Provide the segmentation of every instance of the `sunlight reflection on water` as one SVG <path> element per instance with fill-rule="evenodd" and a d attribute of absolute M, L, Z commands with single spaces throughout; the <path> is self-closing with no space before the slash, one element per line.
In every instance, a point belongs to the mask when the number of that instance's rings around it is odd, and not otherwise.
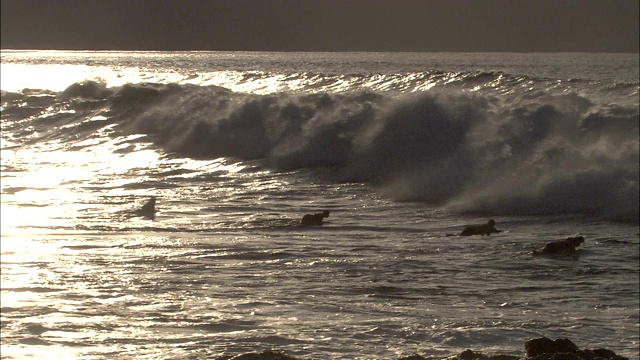
<path fill-rule="evenodd" d="M 461 238 L 448 236 L 479 216 L 454 214 L 420 203 L 390 201 L 361 183 L 338 184 L 315 177 L 317 169 L 301 169 L 289 172 L 269 171 L 256 161 L 240 162 L 237 158 L 194 160 L 160 151 L 145 135 L 119 135 L 128 118 L 113 118 L 107 108 L 74 111 L 65 101 L 31 109 L 26 99 L 5 114 L 26 126 L 8 126 L 2 140 L 2 302 L 3 358 L 212 358 L 212 354 L 245 352 L 261 347 L 281 346 L 315 358 L 390 358 L 413 351 L 442 357 L 466 348 L 520 352 L 525 337 L 541 335 L 580 338 L 585 346 L 618 346 L 630 355 L 637 346 L 637 254 L 637 227 L 586 221 L 582 217 L 504 216 L 499 220 L 503 233 L 492 237 Z M 358 75 L 359 68 L 324 76 L 313 73 L 290 73 L 263 71 L 204 73 L 193 70 L 148 71 L 123 55 L 121 67 L 96 65 L 91 75 L 76 63 L 56 68 L 44 63 L 17 70 L 37 73 L 43 77 L 8 78 L 15 82 L 48 82 L 47 73 L 61 69 L 55 85 L 70 85 L 78 76 L 101 77 L 109 86 L 127 81 L 170 81 L 200 84 L 223 84 L 235 90 L 269 92 L 284 82 L 291 88 L 338 91 L 345 89 L 427 89 L 436 84 L 469 82 L 469 89 L 478 84 L 474 72 Z M 530 252 L 544 242 L 579 232 L 587 234 L 588 244 L 577 259 L 532 258 Z M 158 195 L 160 212 L 154 221 L 126 216 L 152 196 Z M 300 215 L 325 208 L 333 209 L 324 227 L 300 227 Z M 127 110 L 136 113 L 140 104 L 132 104 Z M 497 82 L 481 82 L 486 87 L 498 86 Z M 503 81 L 501 74 L 488 76 Z M 82 61 L 96 61 L 85 55 Z"/>

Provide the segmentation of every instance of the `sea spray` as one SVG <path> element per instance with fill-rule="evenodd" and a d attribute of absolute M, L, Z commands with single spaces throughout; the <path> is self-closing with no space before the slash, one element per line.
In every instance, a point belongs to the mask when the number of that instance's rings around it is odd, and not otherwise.
<path fill-rule="evenodd" d="M 280 93 L 265 95 L 238 93 L 216 86 L 141 84 L 107 89 L 103 83 L 87 82 L 70 86 L 54 103 L 50 96 L 8 94 L 5 108 L 7 113 L 26 110 L 16 104 L 26 101 L 42 111 L 46 106 L 63 107 L 74 113 L 23 123 L 25 127 L 37 126 L 39 132 L 47 132 L 46 126 L 65 124 L 69 129 L 54 136 L 65 137 L 105 126 L 115 126 L 113 135 L 141 134 L 168 152 L 200 159 L 227 157 L 259 161 L 277 171 L 315 167 L 330 167 L 337 181 L 373 183 L 387 196 L 399 200 L 424 201 L 458 211 L 517 214 L 583 213 L 633 221 L 638 218 L 638 111 L 617 105 L 598 105 L 577 94 L 548 95 L 543 93 L 504 97 L 457 91 L 432 91 L 397 95 L 367 92 L 298 94 Z M 77 127 L 87 116 L 105 115 L 107 121 Z"/>

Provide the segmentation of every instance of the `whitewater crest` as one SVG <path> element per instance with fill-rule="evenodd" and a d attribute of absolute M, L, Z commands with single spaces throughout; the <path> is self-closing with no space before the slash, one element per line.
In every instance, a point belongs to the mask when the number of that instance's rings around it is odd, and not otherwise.
<path fill-rule="evenodd" d="M 312 168 L 329 168 L 336 181 L 372 183 L 388 196 L 398 200 L 425 201 L 458 211 L 515 214 L 585 213 L 623 220 L 638 220 L 638 108 L 601 104 L 576 93 L 554 94 L 542 91 L 503 95 L 447 89 L 407 93 L 392 93 L 367 91 L 302 93 L 284 92 L 264 95 L 236 92 L 216 86 L 141 83 L 109 88 L 102 82 L 86 81 L 72 85 L 60 93 L 33 90 L 16 93 L 3 92 L 3 114 L 17 121 L 3 123 L 3 130 L 11 131 L 16 139 L 27 132 L 60 137 L 123 136 L 140 134 L 168 153 L 200 159 L 226 157 L 257 161 L 278 171 Z M 50 109 L 65 110 L 43 116 Z M 97 116 L 104 121 L 86 121 Z M 110 130 L 96 133 L 97 127 Z"/>

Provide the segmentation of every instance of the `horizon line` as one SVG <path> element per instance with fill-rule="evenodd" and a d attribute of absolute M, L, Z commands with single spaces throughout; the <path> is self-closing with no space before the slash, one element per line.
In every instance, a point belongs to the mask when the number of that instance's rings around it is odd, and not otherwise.
<path fill-rule="evenodd" d="M 597 51 L 575 50 L 552 51 L 548 50 L 536 51 L 517 51 L 511 50 L 507 51 L 485 50 L 480 51 L 474 50 L 233 50 L 199 49 L 176 49 L 172 50 L 162 49 L 129 49 L 107 48 L 95 49 L 87 48 L 3 48 L 0 47 L 0 51 L 51 51 L 70 52 L 74 51 L 81 52 L 177 52 L 225 52 L 284 53 L 502 53 L 525 54 L 535 54 L 539 53 L 546 54 L 582 53 L 595 54 L 640 54 L 640 51 Z"/>

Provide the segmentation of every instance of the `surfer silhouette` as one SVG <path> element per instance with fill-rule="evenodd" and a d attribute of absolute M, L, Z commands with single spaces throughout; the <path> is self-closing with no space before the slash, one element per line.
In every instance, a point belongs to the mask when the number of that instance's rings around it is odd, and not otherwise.
<path fill-rule="evenodd" d="M 547 243 L 542 250 L 533 251 L 533 255 L 568 255 L 576 253 L 576 248 L 582 244 L 585 240 L 583 236 L 578 236 L 576 237 L 569 237 L 564 240 L 555 241 Z"/>
<path fill-rule="evenodd" d="M 323 224 L 323 220 L 325 217 L 329 217 L 329 212 L 330 211 L 326 210 L 321 213 L 312 214 L 308 214 L 304 215 L 301 221 L 302 225 L 321 225 Z"/>
<path fill-rule="evenodd" d="M 134 211 L 135 215 L 143 217 L 147 219 L 155 220 L 155 213 L 157 212 L 156 205 L 156 198 L 157 197 L 153 196 L 139 209 Z"/>
<path fill-rule="evenodd" d="M 490 219 L 487 224 L 471 225 L 466 227 L 460 234 L 460 236 L 482 235 L 486 235 L 488 236 L 492 233 L 498 233 L 502 231 L 495 228 L 496 221 L 492 219 Z"/>

